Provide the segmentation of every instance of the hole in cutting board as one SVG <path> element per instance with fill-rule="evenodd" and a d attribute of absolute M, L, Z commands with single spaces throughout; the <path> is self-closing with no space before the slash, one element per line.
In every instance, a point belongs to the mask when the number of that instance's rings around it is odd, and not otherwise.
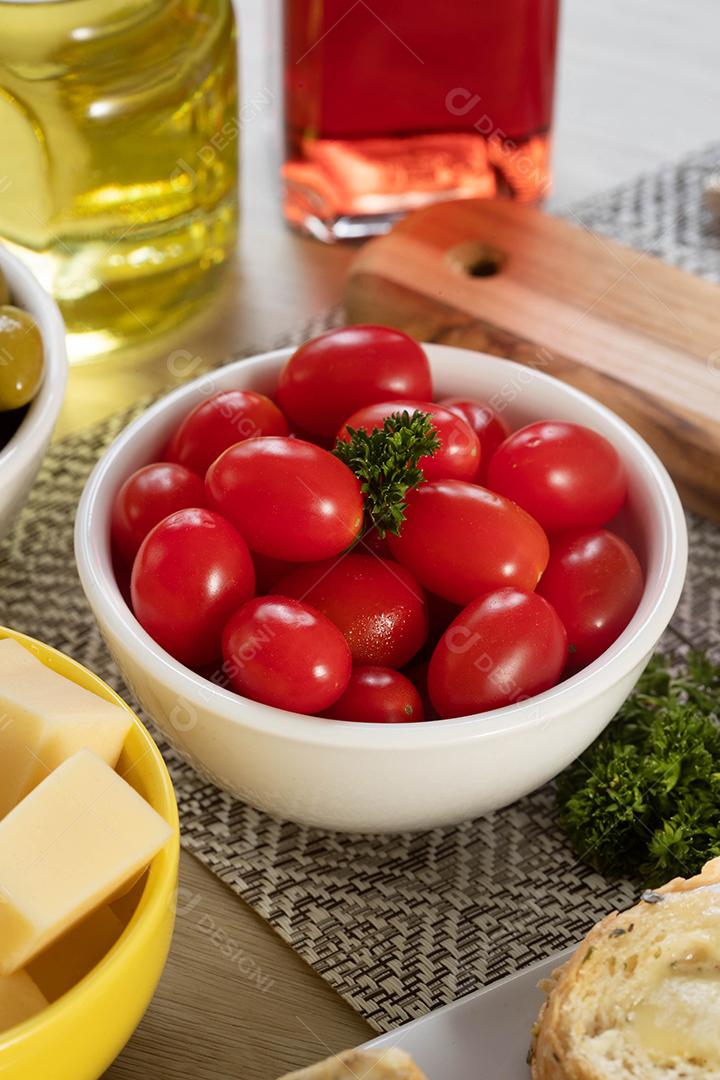
<path fill-rule="evenodd" d="M 492 245 L 476 241 L 468 241 L 449 249 L 445 256 L 452 267 L 460 272 L 472 277 L 481 278 L 494 276 L 502 270 L 507 258 L 505 253 Z"/>

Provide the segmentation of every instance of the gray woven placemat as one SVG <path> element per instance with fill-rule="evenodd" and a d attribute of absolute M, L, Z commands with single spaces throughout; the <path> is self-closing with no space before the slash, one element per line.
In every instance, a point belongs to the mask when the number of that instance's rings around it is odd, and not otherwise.
<path fill-rule="evenodd" d="M 219 792 L 163 746 L 176 788 L 185 846 L 273 925 L 277 932 L 378 1029 L 395 1026 L 572 943 L 610 907 L 632 901 L 636 886 L 626 881 L 608 881 L 576 861 L 554 821 L 551 785 L 506 809 L 462 826 L 412 835 L 377 837 L 334 835 L 277 821 Z M 54 445 L 16 527 L 0 549 L 0 621 L 41 638 L 79 659 L 122 690 L 122 683 L 106 651 L 84 599 L 74 567 L 72 533 L 75 507 L 85 480 L 100 453 L 145 405 L 146 401 L 84 433 Z M 590 227 L 709 278 L 720 280 L 720 234 L 703 210 L 700 195 L 703 178 L 720 163 L 720 148 L 714 148 L 573 209 L 569 214 Z M 689 580 L 666 645 L 717 645 L 720 620 L 720 529 L 690 515 L 691 556 Z M 319 331 L 318 325 L 300 328 L 295 341 Z"/>

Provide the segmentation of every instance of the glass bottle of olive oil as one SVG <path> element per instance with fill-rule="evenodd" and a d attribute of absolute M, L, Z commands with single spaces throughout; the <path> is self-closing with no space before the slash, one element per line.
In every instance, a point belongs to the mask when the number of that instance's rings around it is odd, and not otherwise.
<path fill-rule="evenodd" d="M 71 358 L 78 360 L 97 357 L 167 329 L 198 308 L 213 289 L 222 264 L 233 247 L 237 222 L 238 125 L 235 24 L 231 0 L 0 0 L 0 237 L 24 259 L 58 300 L 67 325 Z"/>

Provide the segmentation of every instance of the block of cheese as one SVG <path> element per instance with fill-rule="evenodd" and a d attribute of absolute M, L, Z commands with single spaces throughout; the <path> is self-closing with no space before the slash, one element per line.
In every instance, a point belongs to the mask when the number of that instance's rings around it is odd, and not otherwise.
<path fill-rule="evenodd" d="M 0 1033 L 34 1016 L 47 1006 L 48 1002 L 34 981 L 27 972 L 21 970 L 11 975 L 0 977 Z"/>
<path fill-rule="evenodd" d="M 112 766 L 116 765 L 132 721 L 131 715 L 118 705 L 108 702 L 50 669 L 25 648 L 12 639 L 2 639 L 0 643 L 0 818 L 10 811 L 24 796 L 69 756 L 84 748 L 92 750 Z"/>
<path fill-rule="evenodd" d="M 0 974 L 9 974 L 21 968 L 93 910 L 105 903 L 144 868 L 171 837 L 171 827 L 128 783 L 95 754 L 83 749 L 60 765 L 0 822 Z"/>
<path fill-rule="evenodd" d="M 119 938 L 125 925 L 110 906 L 104 905 L 89 915 L 28 963 L 27 971 L 49 1002 L 55 1001 L 88 974 L 108 952 Z"/>

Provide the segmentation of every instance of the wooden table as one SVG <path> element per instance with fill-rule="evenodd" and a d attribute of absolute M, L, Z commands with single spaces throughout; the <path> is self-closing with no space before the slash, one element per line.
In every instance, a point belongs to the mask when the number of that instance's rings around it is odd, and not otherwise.
<path fill-rule="evenodd" d="M 114 1080 L 265 1080 L 368 1037 L 369 1027 L 245 905 L 189 855 L 182 856 L 180 914 L 169 964 L 155 999 L 133 1039 L 106 1075 Z M 613 185 L 718 138 L 720 104 L 716 52 L 720 29 L 720 11 L 713 0 L 693 0 L 680 6 L 675 0 L 565 0 L 556 135 L 554 205 L 563 205 Z M 325 247 L 287 232 L 279 215 L 273 134 L 276 118 L 268 107 L 243 127 L 243 221 L 238 257 L 204 327 L 187 328 L 174 342 L 152 350 L 150 357 L 73 369 L 59 434 L 75 431 L 144 394 L 173 384 L 167 360 L 172 348 L 186 348 L 200 371 L 230 353 L 254 346 L 268 348 L 285 332 L 337 302 L 352 248 Z M 249 0 L 242 4 L 245 100 L 268 86 L 266 0 Z M 226 960 L 211 934 L 218 928 L 253 963 L 253 977 L 242 973 L 249 965 Z"/>

